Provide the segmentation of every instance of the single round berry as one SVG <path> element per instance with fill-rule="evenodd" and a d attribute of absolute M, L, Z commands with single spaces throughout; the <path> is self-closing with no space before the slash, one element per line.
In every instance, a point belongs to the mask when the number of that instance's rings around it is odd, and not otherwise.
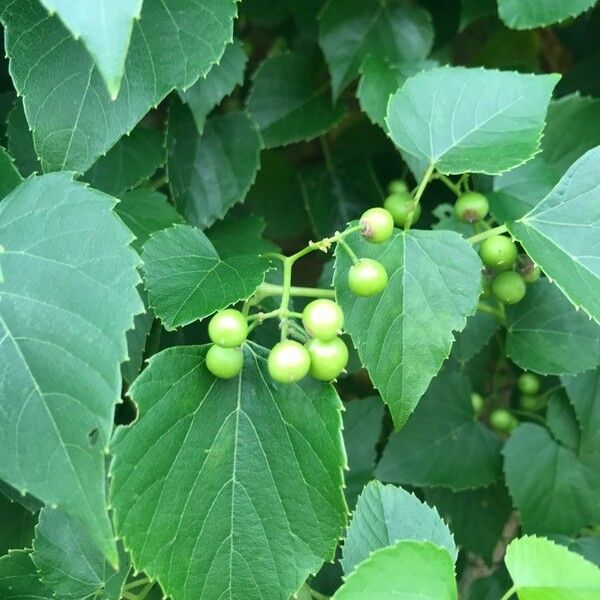
<path fill-rule="evenodd" d="M 384 208 L 391 213 L 396 226 L 400 227 L 404 227 L 408 220 L 409 215 L 412 211 L 412 218 L 411 223 L 417 223 L 421 213 L 420 205 L 414 201 L 411 195 L 407 192 L 402 193 L 394 193 L 387 197 L 384 203 Z"/>
<path fill-rule="evenodd" d="M 242 369 L 244 360 L 243 353 L 240 348 L 230 348 L 224 347 L 214 344 L 209 349 L 206 356 L 206 365 L 209 371 L 218 378 L 227 379 L 237 376 Z"/>
<path fill-rule="evenodd" d="M 336 302 L 326 299 L 318 299 L 309 303 L 305 308 L 302 315 L 303 325 L 307 332 L 313 337 L 326 341 L 335 338 L 343 325 L 344 318 L 342 309 Z"/>
<path fill-rule="evenodd" d="M 490 425 L 496 430 L 508 433 L 515 429 L 518 424 L 517 420 L 509 411 L 502 409 L 497 409 L 492 412 L 489 419 Z"/>
<path fill-rule="evenodd" d="M 382 243 L 390 239 L 392 235 L 394 227 L 394 220 L 390 212 L 384 208 L 377 207 L 366 210 L 363 214 L 360 220 L 361 230 L 362 236 L 369 241 L 375 243 Z"/>
<path fill-rule="evenodd" d="M 310 356 L 310 372 L 311 376 L 320 381 L 331 381 L 339 376 L 347 364 L 349 356 L 347 346 L 341 338 L 336 337 L 328 341 L 324 341 L 314 338 L 308 341 L 306 345 L 307 350 Z"/>
<path fill-rule="evenodd" d="M 487 199 L 483 194 L 476 192 L 467 192 L 459 197 L 455 204 L 454 209 L 456 217 L 460 220 L 467 223 L 473 223 L 481 221 L 489 214 L 489 204 Z"/>
<path fill-rule="evenodd" d="M 310 358 L 308 352 L 303 345 L 296 341 L 292 340 L 285 340 L 276 344 L 272 349 L 268 357 L 268 370 L 271 377 L 276 381 L 284 383 L 291 383 L 299 381 L 308 374 L 310 367 Z"/>
<path fill-rule="evenodd" d="M 511 268 L 515 262 L 518 253 L 517 248 L 511 238 L 501 235 L 495 235 L 484 240 L 481 244 L 479 253 L 484 265 L 489 268 L 496 270 L 505 270 Z"/>
<path fill-rule="evenodd" d="M 541 268 L 533 262 L 527 255 L 522 254 L 518 256 L 516 264 L 516 270 L 522 277 L 526 284 L 531 284 L 536 282 L 541 276 Z"/>
<path fill-rule="evenodd" d="M 476 393 L 471 393 L 470 398 L 472 407 L 475 415 L 479 415 L 483 409 L 484 405 L 484 399 L 480 394 Z"/>
<path fill-rule="evenodd" d="M 505 271 L 498 274 L 493 280 L 491 289 L 495 298 L 504 304 L 516 304 L 522 300 L 526 293 L 526 286 L 521 276 L 514 271 Z"/>
<path fill-rule="evenodd" d="M 208 331 L 209 337 L 214 343 L 226 348 L 232 348 L 239 347 L 246 339 L 248 332 L 248 326 L 247 321 L 243 314 L 239 311 L 234 309 L 226 309 L 215 314 L 209 322 Z"/>
<path fill-rule="evenodd" d="M 541 383 L 539 377 L 535 374 L 526 372 L 521 374 L 518 378 L 517 382 L 518 388 L 523 394 L 530 395 L 534 395 L 539 392 L 541 387 Z"/>
<path fill-rule="evenodd" d="M 525 410 L 529 411 L 534 412 L 540 409 L 543 403 L 539 396 L 534 396 L 525 394 L 520 397 L 519 402 L 520 406 Z"/>
<path fill-rule="evenodd" d="M 390 181 L 388 185 L 388 194 L 402 194 L 408 192 L 408 187 L 404 180 L 398 179 Z"/>
<path fill-rule="evenodd" d="M 375 260 L 367 258 L 362 258 L 348 270 L 348 284 L 350 289 L 355 295 L 363 297 L 369 297 L 378 294 L 385 288 L 388 282 L 388 276 L 382 264 Z"/>

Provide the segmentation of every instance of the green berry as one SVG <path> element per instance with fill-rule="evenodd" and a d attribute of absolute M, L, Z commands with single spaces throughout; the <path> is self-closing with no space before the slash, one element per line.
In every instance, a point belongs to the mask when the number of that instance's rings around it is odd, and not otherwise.
<path fill-rule="evenodd" d="M 208 331 L 209 337 L 214 343 L 226 348 L 232 348 L 239 347 L 246 339 L 248 332 L 248 326 L 247 321 L 243 314 L 239 311 L 234 309 L 226 309 L 215 314 L 209 322 Z"/>
<path fill-rule="evenodd" d="M 483 409 L 484 405 L 484 400 L 482 396 L 477 393 L 471 393 L 470 398 L 473 409 L 475 415 L 479 415 Z"/>
<path fill-rule="evenodd" d="M 368 297 L 376 295 L 384 290 L 388 282 L 388 276 L 382 264 L 375 260 L 367 258 L 362 258 L 348 270 L 348 284 L 350 289 L 355 295 L 363 297 Z"/>
<path fill-rule="evenodd" d="M 519 402 L 520 406 L 525 410 L 533 412 L 539 410 L 541 407 L 542 403 L 539 396 L 535 396 L 525 394 L 520 397 Z"/>
<path fill-rule="evenodd" d="M 384 208 L 391 213 L 396 226 L 400 227 L 404 227 L 407 222 L 409 214 L 412 212 L 412 218 L 411 223 L 417 223 L 421 213 L 420 205 L 414 201 L 413 197 L 409 193 L 405 192 L 403 193 L 394 193 L 387 197 L 384 203 Z"/>
<path fill-rule="evenodd" d="M 491 287 L 493 295 L 496 299 L 504 304 L 515 304 L 521 301 L 525 295 L 526 291 L 526 286 L 521 276 L 514 271 L 505 271 L 498 274 L 494 279 Z"/>
<path fill-rule="evenodd" d="M 347 364 L 349 356 L 347 346 L 341 338 L 336 337 L 328 341 L 324 341 L 314 338 L 308 341 L 306 345 L 307 350 L 310 356 L 310 372 L 311 376 L 320 381 L 331 381 L 335 379 L 340 375 Z"/>
<path fill-rule="evenodd" d="M 402 194 L 408 192 L 408 187 L 404 180 L 398 179 L 390 181 L 388 185 L 388 194 Z"/>
<path fill-rule="evenodd" d="M 363 214 L 360 220 L 361 230 L 362 236 L 369 241 L 375 243 L 382 243 L 390 239 L 392 235 L 394 227 L 394 220 L 390 212 L 384 208 L 377 207 L 366 210 Z"/>
<path fill-rule="evenodd" d="M 291 383 L 299 381 L 308 374 L 310 367 L 310 357 L 308 352 L 302 344 L 293 340 L 285 340 L 276 344 L 269 353 L 267 365 L 270 376 L 276 381 L 283 383 Z"/>
<path fill-rule="evenodd" d="M 304 327 L 311 336 L 324 341 L 330 340 L 336 337 L 342 328 L 344 320 L 343 312 L 341 308 L 336 302 L 326 299 L 318 299 L 309 303 L 304 309 L 302 318 Z"/>
<path fill-rule="evenodd" d="M 518 257 L 516 265 L 516 270 L 522 277 L 526 284 L 531 284 L 536 282 L 541 276 L 541 268 L 533 262 L 528 256 L 523 254 Z"/>
<path fill-rule="evenodd" d="M 206 365 L 209 371 L 218 378 L 227 379 L 237 376 L 242 370 L 244 359 L 242 350 L 239 348 L 227 348 L 214 344 L 209 349 L 206 356 Z"/>
<path fill-rule="evenodd" d="M 492 412 L 489 419 L 490 425 L 495 429 L 502 432 L 509 433 L 517 427 L 518 423 L 517 419 L 508 411 L 503 409 L 497 409 Z"/>
<path fill-rule="evenodd" d="M 499 271 L 511 268 L 515 262 L 518 253 L 517 248 L 511 238 L 501 235 L 495 235 L 484 240 L 481 244 L 479 253 L 484 265 L 489 268 Z"/>
<path fill-rule="evenodd" d="M 489 204 L 487 199 L 483 194 L 476 192 L 467 192 L 458 198 L 454 207 L 456 217 L 460 220 L 467 223 L 473 223 L 481 221 L 489 214 Z"/>
<path fill-rule="evenodd" d="M 517 382 L 518 388 L 523 394 L 530 395 L 535 395 L 540 391 L 541 385 L 540 379 L 535 374 L 526 372 L 521 374 L 518 378 Z"/>

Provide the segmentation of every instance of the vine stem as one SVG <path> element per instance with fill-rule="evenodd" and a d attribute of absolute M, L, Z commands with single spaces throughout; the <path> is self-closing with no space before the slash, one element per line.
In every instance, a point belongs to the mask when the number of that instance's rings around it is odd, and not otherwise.
<path fill-rule="evenodd" d="M 147 577 L 143 577 L 143 578 L 130 582 L 124 585 L 123 590 L 130 590 L 134 588 L 139 587 L 150 582 L 150 579 Z"/>
<path fill-rule="evenodd" d="M 357 256 L 347 243 L 345 240 L 341 239 L 337 242 L 346 252 L 352 260 L 353 264 L 358 264 L 359 260 Z"/>
<path fill-rule="evenodd" d="M 335 291 L 326 289 L 306 287 L 289 286 L 290 296 L 303 297 L 309 297 L 326 298 L 335 299 Z M 265 298 L 271 296 L 277 296 L 282 294 L 283 290 L 283 286 L 269 283 L 262 283 L 257 290 L 254 304 Z"/>
<path fill-rule="evenodd" d="M 501 321 L 505 321 L 505 316 L 501 310 L 493 307 L 487 304 L 481 302 L 477 304 L 477 309 L 482 312 L 492 315 L 496 317 Z"/>
<path fill-rule="evenodd" d="M 475 244 L 495 235 L 499 235 L 508 231 L 507 226 L 505 225 L 501 225 L 478 234 L 471 237 L 467 238 L 467 241 L 472 244 Z"/>
<path fill-rule="evenodd" d="M 449 177 L 442 173 L 437 173 L 435 176 L 436 179 L 438 179 L 446 185 L 457 197 L 463 195 L 459 184 L 455 184 Z"/>
<path fill-rule="evenodd" d="M 516 587 L 514 586 L 512 586 L 502 597 L 500 600 L 509 600 L 512 595 L 516 593 Z"/>
<path fill-rule="evenodd" d="M 292 267 L 294 263 L 293 257 L 288 257 L 283 262 L 283 279 L 280 309 L 280 315 L 281 317 L 284 313 L 286 316 L 289 309 L 289 305 L 292 271 Z M 288 328 L 287 316 L 281 323 L 281 340 L 283 341 L 287 338 Z"/>
<path fill-rule="evenodd" d="M 431 179 L 435 168 L 434 164 L 430 164 L 427 169 L 415 192 L 413 197 L 415 205 L 415 209 L 418 204 L 421 198 L 427 185 Z M 414 212 L 414 208 L 408 215 L 404 228 L 405 230 L 409 229 L 412 223 Z"/>
<path fill-rule="evenodd" d="M 512 414 L 517 416 L 529 418 L 538 422 L 543 425 L 546 425 L 546 420 L 540 415 L 528 411 L 517 409 L 511 409 L 508 411 Z"/>

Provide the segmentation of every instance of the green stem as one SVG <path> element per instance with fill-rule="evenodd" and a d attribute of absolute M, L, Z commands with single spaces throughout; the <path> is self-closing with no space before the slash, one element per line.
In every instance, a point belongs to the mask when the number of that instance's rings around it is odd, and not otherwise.
<path fill-rule="evenodd" d="M 287 314 L 289 307 L 290 292 L 292 275 L 292 267 L 294 263 L 293 257 L 288 257 L 283 262 L 283 278 L 280 311 L 280 315 Z M 281 334 L 281 341 L 286 340 L 288 329 L 286 321 L 282 321 Z"/>
<path fill-rule="evenodd" d="M 149 579 L 148 577 L 144 577 L 142 578 L 128 583 L 124 585 L 123 590 L 129 590 L 138 587 L 147 583 L 151 581 Z"/>
<path fill-rule="evenodd" d="M 546 425 L 546 420 L 540 415 L 528 411 L 517 409 L 510 409 L 511 413 L 517 416 L 525 417 L 530 419 L 538 421 L 541 425 Z"/>
<path fill-rule="evenodd" d="M 463 190 L 467 192 L 470 191 L 469 180 L 469 175 L 468 173 L 464 173 L 459 180 L 458 184 L 459 188 L 463 187 Z"/>
<path fill-rule="evenodd" d="M 310 592 L 312 597 L 316 600 L 328 600 L 331 598 L 330 597 L 320 593 L 315 590 L 311 588 L 310 587 Z"/>
<path fill-rule="evenodd" d="M 359 262 L 359 258 L 357 256 L 344 239 L 338 239 L 338 244 L 344 249 L 351 259 L 353 263 L 353 264 L 357 264 Z"/>
<path fill-rule="evenodd" d="M 512 586 L 502 597 L 500 600 L 509 600 L 512 595 L 516 593 L 516 587 L 514 586 Z"/>
<path fill-rule="evenodd" d="M 497 317 L 500 321 L 504 321 L 505 316 L 501 309 L 496 308 L 482 302 L 479 302 L 477 306 L 478 310 Z"/>
<path fill-rule="evenodd" d="M 462 195 L 462 192 L 459 186 L 453 182 L 450 178 L 445 175 L 441 173 L 437 173 L 435 177 L 444 183 L 457 197 Z"/>
<path fill-rule="evenodd" d="M 335 291 L 326 289 L 306 287 L 290 286 L 290 295 L 298 297 L 309 297 L 326 298 L 335 299 Z M 262 299 L 271 296 L 277 296 L 282 294 L 283 290 L 283 286 L 274 284 L 264 283 L 257 289 L 256 297 Z"/>
<path fill-rule="evenodd" d="M 482 241 L 486 239 L 495 235 L 499 235 L 508 231 L 506 225 L 502 225 L 495 227 L 483 232 L 466 239 L 469 243 L 474 244 Z"/>
<path fill-rule="evenodd" d="M 282 254 L 278 253 L 268 252 L 270 253 L 265 253 L 261 255 L 264 258 L 272 260 L 277 260 L 284 261 L 286 258 L 286 256 Z"/>
<path fill-rule="evenodd" d="M 431 178 L 435 169 L 434 164 L 430 164 L 426 171 L 415 192 L 413 198 L 416 206 L 419 202 L 423 194 L 425 189 Z M 407 230 L 409 229 L 412 223 L 414 212 L 414 210 L 408 214 L 404 229 Z"/>
<path fill-rule="evenodd" d="M 319 138 L 324 157 L 327 168 L 331 173 L 335 172 L 335 168 L 333 162 L 331 153 L 326 140 L 324 136 L 322 136 Z"/>

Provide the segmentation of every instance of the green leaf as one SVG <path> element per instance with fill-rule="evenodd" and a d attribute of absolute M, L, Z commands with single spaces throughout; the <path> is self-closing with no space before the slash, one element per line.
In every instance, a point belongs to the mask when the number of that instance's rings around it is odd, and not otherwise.
<path fill-rule="evenodd" d="M 69 170 L 84 172 L 116 143 L 121 136 L 131 131 L 150 108 L 155 106 L 174 88 L 185 89 L 210 70 L 212 64 L 219 60 L 227 43 L 231 42 L 236 6 L 235 0 L 148 0 L 144 2 L 140 20 L 134 22 L 129 51 L 126 59 L 121 92 L 116 100 L 112 100 L 92 59 L 81 42 L 75 41 L 57 17 L 49 17 L 44 8 L 35 0 L 23 0 L 17 4 L 9 0 L 0 0 L 0 19 L 5 26 L 6 50 L 11 60 L 11 74 L 18 93 L 24 97 L 25 111 L 44 170 Z"/>
<path fill-rule="evenodd" d="M 566 546 L 571 551 L 581 555 L 587 560 L 595 564 L 600 567 L 600 537 L 596 536 L 590 536 L 588 537 L 582 537 L 575 539 L 566 538 L 566 540 L 560 539 L 555 540 Z"/>
<path fill-rule="evenodd" d="M 199 133 L 202 133 L 207 116 L 224 98 L 233 92 L 237 85 L 241 85 L 244 80 L 244 74 L 247 58 L 243 45 L 239 41 L 227 45 L 219 63 L 214 65 L 206 75 L 185 91 L 180 92 L 180 97 L 190 108 Z"/>
<path fill-rule="evenodd" d="M 120 548 L 119 555 L 119 570 L 115 571 L 105 560 L 102 554 L 91 540 L 85 527 L 59 510 L 44 508 L 40 513 L 33 550 L 31 557 L 37 569 L 40 580 L 62 600 L 85 598 L 98 595 L 103 600 L 119 600 L 124 582 L 129 572 L 129 558 Z"/>
<path fill-rule="evenodd" d="M 40 0 L 50 14 L 56 13 L 76 39 L 81 39 L 92 56 L 105 82 L 110 95 L 114 99 L 118 94 L 125 67 L 125 59 L 130 42 L 134 19 L 139 20 L 142 6 L 142 0 L 100 0 L 95 3 L 93 11 L 86 4 L 67 0 Z"/>
<path fill-rule="evenodd" d="M 345 326 L 383 399 L 390 408 L 396 429 L 402 427 L 449 353 L 454 340 L 453 331 L 460 331 L 465 327 L 467 316 L 474 312 L 481 286 L 480 261 L 469 243 L 454 232 L 411 230 L 405 232 L 396 232 L 390 242 L 381 245 L 371 244 L 363 239 L 359 233 L 348 236 L 346 240 L 358 256 L 379 260 L 388 272 L 389 284 L 380 295 L 369 298 L 356 297 L 349 289 L 346 276 L 353 262 L 342 248 L 337 247 L 334 282 L 338 300 L 345 313 Z"/>
<path fill-rule="evenodd" d="M 600 146 L 589 151 L 574 163 L 551 192 L 532 210 L 517 221 L 507 223 L 509 231 L 523 246 L 527 253 L 557 285 L 575 306 L 583 308 L 591 317 L 600 323 L 600 248 L 597 243 L 600 232 L 600 205 L 597 201 L 597 193 L 600 186 Z"/>
<path fill-rule="evenodd" d="M 0 146 L 0 200 L 21 183 L 22 178 L 16 168 L 12 158 L 3 147 Z"/>
<path fill-rule="evenodd" d="M 547 539 L 533 536 L 526 536 L 512 541 L 506 550 L 505 563 L 513 581 L 515 590 L 520 600 L 591 600 L 600 597 L 600 569 L 580 556 Z"/>
<path fill-rule="evenodd" d="M 394 544 L 399 541 L 406 540 L 427 541 L 446 549 L 455 561 L 458 552 L 450 531 L 435 509 L 422 502 L 414 495 L 398 487 L 375 481 L 367 484 L 359 498 L 344 541 L 341 563 L 345 573 L 349 574 L 374 551 Z"/>
<path fill-rule="evenodd" d="M 600 326 L 572 305 L 556 286 L 552 285 L 547 279 L 542 279 L 530 286 L 524 299 L 516 305 L 507 308 L 507 328 L 506 351 L 508 356 L 523 369 L 547 375 L 576 374 L 593 368 L 600 363 Z"/>
<path fill-rule="evenodd" d="M 559 392 L 551 395 L 547 405 L 546 416 L 546 423 L 550 432 L 559 443 L 576 452 L 580 443 L 580 432 L 576 414 L 572 405 L 564 394 Z"/>
<path fill-rule="evenodd" d="M 294 142 L 311 140 L 325 132 L 341 119 L 345 112 L 343 105 L 333 105 L 328 87 L 319 82 L 316 69 L 319 65 L 308 56 L 294 53 L 285 53 L 269 57 L 260 66 L 254 74 L 252 87 L 247 102 L 247 111 L 258 125 L 267 148 L 285 145 Z"/>
<path fill-rule="evenodd" d="M 357 567 L 347 578 L 344 584 L 333 596 L 331 600 L 362 600 L 367 597 L 371 600 L 388 600 L 392 598 L 405 599 L 414 598 L 417 592 L 419 600 L 454 600 L 458 599 L 454 571 L 454 566 L 452 558 L 446 549 L 437 546 L 429 542 L 421 542 L 405 540 L 391 546 L 377 550 L 361 563 Z"/>
<path fill-rule="evenodd" d="M 20 504 L 11 500 L 3 494 L 0 494 L 0 514 L 2 518 L 2 527 L 0 530 L 0 556 L 4 555 L 11 549 L 18 549 L 31 546 L 34 534 L 34 527 L 36 522 L 36 518 L 33 514 Z"/>
<path fill-rule="evenodd" d="M 432 48 L 434 34 L 430 16 L 427 12 L 410 2 L 402 0 L 392 0 L 384 3 L 377 0 L 329 0 L 320 15 L 319 43 L 322 49 L 331 74 L 334 97 L 338 97 L 343 90 L 357 75 L 363 59 L 370 54 L 392 63 L 417 61 L 426 57 Z"/>
<path fill-rule="evenodd" d="M 56 600 L 53 592 L 41 583 L 39 579 L 34 565 L 31 559 L 29 550 L 17 550 L 0 557 L 0 596 L 5 600 Z"/>
<path fill-rule="evenodd" d="M 424 71 L 410 78 L 388 103 L 387 122 L 392 140 L 403 152 L 448 174 L 471 172 L 497 174 L 515 167 L 531 158 L 538 151 L 546 111 L 552 91 L 559 79 L 558 75 L 536 75 L 457 67 L 445 67 Z"/>
<path fill-rule="evenodd" d="M 597 0 L 498 0 L 498 11 L 500 17 L 508 27 L 515 29 L 531 29 L 557 23 L 578 15 L 594 6 Z"/>
<path fill-rule="evenodd" d="M 348 467 L 348 472 L 345 477 L 345 490 L 346 500 L 350 509 L 353 509 L 360 493 L 366 483 L 373 479 L 373 473 L 377 456 L 376 446 L 380 438 L 384 411 L 384 405 L 379 397 L 367 397 L 345 403 L 343 417 L 343 434 L 347 457 Z"/>
<path fill-rule="evenodd" d="M 119 196 L 126 191 L 134 188 L 152 176 L 158 168 L 165 164 L 166 158 L 163 135 L 160 130 L 137 127 L 129 135 L 123 136 L 111 150 L 97 161 L 81 178 L 87 182 L 93 187 L 115 196 Z"/>
<path fill-rule="evenodd" d="M 480 577 L 473 581 L 469 589 L 468 600 L 497 600 L 502 597 L 511 586 L 512 583 L 507 571 L 503 566 L 499 566 L 491 574 L 484 577 Z"/>
<path fill-rule="evenodd" d="M 475 418 L 470 399 L 471 388 L 467 377 L 452 370 L 445 370 L 434 379 L 419 405 L 402 430 L 391 435 L 376 470 L 376 477 L 381 480 L 420 486 L 442 486 L 457 491 L 489 485 L 498 480 L 501 473 L 500 441 L 492 432 Z"/>
<path fill-rule="evenodd" d="M 140 411 L 135 425 L 117 432 L 112 473 L 112 501 L 117 529 L 132 555 L 134 566 L 158 580 L 165 593 L 175 600 L 186 598 L 216 599 L 226 597 L 256 600 L 263 598 L 286 600 L 325 559 L 332 559 L 337 540 L 345 524 L 346 508 L 342 491 L 342 471 L 345 461 L 341 435 L 341 404 L 332 387 L 308 378 L 297 384 L 275 384 L 266 371 L 266 351 L 254 345 L 244 345 L 245 365 L 241 375 L 231 380 L 216 380 L 206 369 L 204 359 L 208 346 L 172 348 L 154 356 L 130 391 Z"/>
<path fill-rule="evenodd" d="M 128 360 L 121 365 L 122 377 L 127 384 L 131 385 L 139 373 L 142 367 L 147 340 L 155 319 L 154 313 L 148 307 L 148 303 L 147 292 L 141 283 L 138 287 L 138 292 L 144 304 L 145 312 L 136 315 L 134 319 L 134 327 L 127 332 L 127 340 Z"/>
<path fill-rule="evenodd" d="M 465 29 L 472 23 L 484 17 L 491 17 L 497 15 L 497 0 L 461 0 L 461 9 L 459 31 L 463 31 Z"/>
<path fill-rule="evenodd" d="M 262 145 L 260 136 L 253 122 L 244 113 L 234 112 L 208 120 L 201 136 L 198 133 L 190 110 L 179 102 L 174 102 L 169 113 L 167 136 L 168 157 L 167 162 L 169 181 L 173 198 L 178 209 L 191 224 L 204 228 L 223 218 L 233 205 L 243 201 L 255 178 L 259 167 L 259 156 Z"/>
<path fill-rule="evenodd" d="M 478 353 L 492 337 L 499 327 L 499 321 L 495 316 L 478 311 L 472 316 L 468 318 L 466 326 L 461 332 L 457 334 L 452 351 L 452 357 L 456 359 L 459 363 L 466 363 Z"/>
<path fill-rule="evenodd" d="M 249 298 L 263 281 L 271 265 L 268 261 L 256 255 L 242 255 L 221 259 L 208 238 L 199 229 L 186 225 L 176 225 L 151 236 L 143 248 L 142 257 L 144 262 L 143 269 L 151 306 L 167 328 L 172 329 L 205 317 L 236 302 Z"/>
<path fill-rule="evenodd" d="M 41 167 L 33 145 L 33 138 L 28 125 L 21 99 L 17 98 L 13 107 L 8 116 L 7 129 L 8 152 L 14 157 L 15 163 L 20 173 L 26 177 L 35 172 L 41 174 Z"/>
<path fill-rule="evenodd" d="M 262 254 L 270 252 L 279 252 L 279 247 L 272 242 L 262 237 L 266 225 L 263 219 L 254 215 L 229 219 L 216 223 L 205 233 L 222 259 L 247 254 Z"/>
<path fill-rule="evenodd" d="M 492 486 L 458 492 L 442 488 L 426 489 L 425 494 L 427 501 L 436 507 L 447 522 L 459 545 L 469 551 L 478 554 L 491 566 L 493 552 L 501 537 L 505 525 L 512 511 L 512 504 L 509 496 L 503 484 L 496 484 Z"/>
<path fill-rule="evenodd" d="M 116 200 L 70 180 L 69 174 L 61 173 L 26 180 L 0 203 L 0 238 L 5 249 L 0 255 L 0 267 L 4 278 L 0 288 L 0 362 L 2 369 L 0 380 L 0 437 L 3 441 L 3 458 L 0 464 L 0 477 L 21 492 L 28 492 L 47 504 L 58 508 L 85 525 L 90 536 L 111 562 L 116 561 L 116 546 L 106 509 L 105 490 L 105 453 L 112 430 L 114 407 L 121 393 L 120 363 L 127 357 L 125 332 L 133 326 L 133 317 L 144 309 L 135 288 L 140 280 L 136 269 L 140 260 L 129 245 L 133 236 L 111 211 Z"/>

